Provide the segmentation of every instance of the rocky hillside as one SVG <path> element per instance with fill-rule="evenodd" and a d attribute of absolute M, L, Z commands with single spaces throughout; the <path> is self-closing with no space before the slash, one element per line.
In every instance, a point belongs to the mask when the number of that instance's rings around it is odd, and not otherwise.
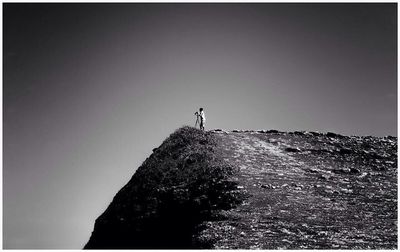
<path fill-rule="evenodd" d="M 166 139 L 140 167 L 129 182 L 116 195 L 108 208 L 96 221 L 93 233 L 85 249 L 106 248 L 169 248 L 256 249 L 397 249 L 397 137 L 376 137 L 342 136 L 335 133 L 259 131 L 236 131 L 228 132 L 220 130 L 204 132 L 188 127 L 182 127 Z"/>

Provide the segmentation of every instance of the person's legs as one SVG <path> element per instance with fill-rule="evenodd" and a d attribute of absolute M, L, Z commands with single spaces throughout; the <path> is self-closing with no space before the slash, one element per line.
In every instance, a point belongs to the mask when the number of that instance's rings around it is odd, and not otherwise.
<path fill-rule="evenodd" d="M 200 125 L 200 129 L 203 130 L 204 130 L 204 124 L 203 120 L 201 120 Z"/>

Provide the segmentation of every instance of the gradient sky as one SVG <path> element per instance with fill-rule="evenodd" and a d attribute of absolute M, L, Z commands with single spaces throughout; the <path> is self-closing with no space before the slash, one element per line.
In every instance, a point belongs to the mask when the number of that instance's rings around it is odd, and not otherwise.
<path fill-rule="evenodd" d="M 80 249 L 88 240 L 96 218 L 104 211 L 116 193 L 130 178 L 135 170 L 168 135 L 182 125 L 195 125 L 194 113 L 200 106 L 204 107 L 207 118 L 206 128 L 332 131 L 348 135 L 397 135 L 397 4 L 3 4 L 3 11 L 3 208 L 3 248 L 54 248 Z"/>

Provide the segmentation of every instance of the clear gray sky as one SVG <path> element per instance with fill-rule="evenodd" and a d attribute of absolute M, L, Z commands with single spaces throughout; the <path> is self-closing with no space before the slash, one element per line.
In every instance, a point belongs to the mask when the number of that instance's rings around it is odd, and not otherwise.
<path fill-rule="evenodd" d="M 168 135 L 183 124 L 195 125 L 194 113 L 200 106 L 204 108 L 207 118 L 206 128 L 332 131 L 348 135 L 397 135 L 397 4 L 80 4 L 3 4 L 3 59 L 4 64 L 3 95 L 3 243 L 5 248 L 58 248 L 79 249 L 87 242 L 95 220 L 105 209 L 116 193 L 130 178 L 135 170 Z"/>

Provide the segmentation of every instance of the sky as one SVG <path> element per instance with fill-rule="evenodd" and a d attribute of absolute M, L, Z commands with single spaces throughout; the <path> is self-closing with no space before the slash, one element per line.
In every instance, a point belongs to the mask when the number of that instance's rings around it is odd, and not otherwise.
<path fill-rule="evenodd" d="M 89 239 L 95 220 L 106 208 L 114 196 L 130 179 L 136 169 L 166 137 L 179 127 L 195 123 L 194 111 L 203 106 L 207 118 L 206 129 L 276 129 L 284 131 L 304 130 L 325 132 L 331 131 L 346 135 L 397 136 L 397 4 L 125 4 L 7 4 L 3 4 L 3 248 L 8 249 L 81 249 Z"/>

